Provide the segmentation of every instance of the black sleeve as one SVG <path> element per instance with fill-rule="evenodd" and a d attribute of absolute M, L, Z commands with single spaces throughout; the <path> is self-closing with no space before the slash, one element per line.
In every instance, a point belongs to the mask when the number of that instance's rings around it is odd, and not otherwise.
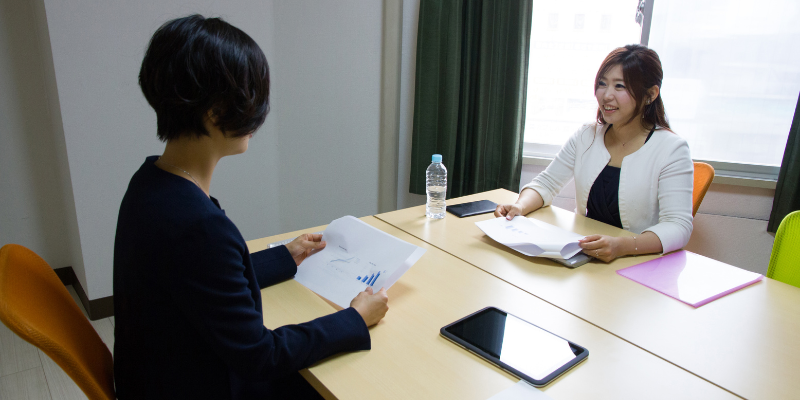
<path fill-rule="evenodd" d="M 246 276 L 243 255 L 247 256 L 247 251 L 234 225 L 226 217 L 210 216 L 187 229 L 181 242 L 188 244 L 176 250 L 169 278 L 173 284 L 173 299 L 192 326 L 231 370 L 245 380 L 264 380 L 271 379 L 305 368 L 326 357 L 343 351 L 366 350 L 370 348 L 369 332 L 364 321 L 354 308 L 350 308 L 298 325 L 288 325 L 271 331 L 264 326 L 262 314 L 257 310 Z M 282 254 L 278 251 L 270 254 Z"/>
<path fill-rule="evenodd" d="M 297 271 L 297 266 L 294 260 L 285 246 L 280 246 L 263 250 L 251 254 L 251 258 L 258 282 L 260 288 L 264 288 L 293 277 Z"/>

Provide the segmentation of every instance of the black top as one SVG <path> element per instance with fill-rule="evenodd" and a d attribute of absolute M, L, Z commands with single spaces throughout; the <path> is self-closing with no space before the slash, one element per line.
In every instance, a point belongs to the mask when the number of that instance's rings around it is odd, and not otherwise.
<path fill-rule="evenodd" d="M 587 217 L 591 218 L 622 229 L 623 228 L 620 216 L 619 207 L 619 196 L 618 198 L 621 168 L 606 165 L 592 185 L 587 203 Z M 655 128 L 649 132 L 645 142 L 649 141 L 654 132 Z M 612 125 L 610 125 L 606 132 L 610 129 Z"/>
<path fill-rule="evenodd" d="M 115 357 L 114 368 L 118 399 L 233 399 L 272 398 L 297 371 L 335 353 L 370 349 L 369 332 L 361 316 L 352 307 L 302 324 L 268 330 L 263 324 L 261 288 L 292 277 L 298 269 L 285 246 L 250 254 L 243 237 L 214 199 L 209 197 L 193 183 L 155 167 L 156 156 L 148 158 L 132 178 L 120 208 L 114 254 Z"/>

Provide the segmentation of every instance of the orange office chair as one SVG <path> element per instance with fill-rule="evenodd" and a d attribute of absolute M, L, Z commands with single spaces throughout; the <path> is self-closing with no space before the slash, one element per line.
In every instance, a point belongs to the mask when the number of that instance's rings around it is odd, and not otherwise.
<path fill-rule="evenodd" d="M 32 251 L 20 245 L 10 244 L 0 247 L 0 320 L 19 336 L 39 348 L 64 370 L 90 399 L 115 399 L 112 355 L 52 269 L 45 261 Z"/>
<path fill-rule="evenodd" d="M 715 170 L 711 165 L 701 162 L 694 162 L 693 204 L 693 210 L 692 215 L 695 216 L 703 200 L 705 195 L 711 184 L 715 175 Z"/>

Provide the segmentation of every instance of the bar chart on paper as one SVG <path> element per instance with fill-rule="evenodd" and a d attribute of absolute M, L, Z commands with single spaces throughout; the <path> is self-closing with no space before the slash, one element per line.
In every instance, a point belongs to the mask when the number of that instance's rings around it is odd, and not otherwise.
<path fill-rule="evenodd" d="M 351 216 L 346 216 L 330 222 L 323 235 L 323 240 L 327 242 L 326 248 L 311 255 L 299 265 L 295 280 L 322 296 L 345 309 L 359 293 L 369 289 L 378 290 L 382 288 L 388 289 L 424 254 L 425 249 L 400 240 L 365 223 Z"/>
<path fill-rule="evenodd" d="M 328 260 L 327 267 L 333 270 L 337 275 L 342 274 L 356 277 L 356 280 L 363 283 L 367 286 L 375 286 L 382 274 L 386 276 L 386 270 L 380 270 L 374 262 L 369 261 L 363 262 L 360 258 L 352 256 L 353 257 L 338 257 Z"/>
<path fill-rule="evenodd" d="M 374 273 L 368 276 L 365 275 L 363 278 L 360 276 L 357 277 L 358 280 L 365 283 L 369 286 L 374 286 L 374 284 L 380 276 L 380 271 L 376 274 Z"/>

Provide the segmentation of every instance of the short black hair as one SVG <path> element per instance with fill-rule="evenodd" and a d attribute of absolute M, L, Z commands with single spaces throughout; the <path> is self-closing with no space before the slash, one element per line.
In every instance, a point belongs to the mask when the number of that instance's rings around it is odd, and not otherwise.
<path fill-rule="evenodd" d="M 143 60 L 139 75 L 139 84 L 145 97 L 157 114 L 157 134 L 160 140 L 165 142 L 184 136 L 200 136 L 209 134 L 203 125 L 207 112 L 211 110 L 215 118 L 215 124 L 227 137 L 241 137 L 252 133 L 262 125 L 269 110 L 269 68 L 265 55 L 252 38 L 242 31 L 219 18 L 205 18 L 199 14 L 167 21 L 153 35 Z"/>

